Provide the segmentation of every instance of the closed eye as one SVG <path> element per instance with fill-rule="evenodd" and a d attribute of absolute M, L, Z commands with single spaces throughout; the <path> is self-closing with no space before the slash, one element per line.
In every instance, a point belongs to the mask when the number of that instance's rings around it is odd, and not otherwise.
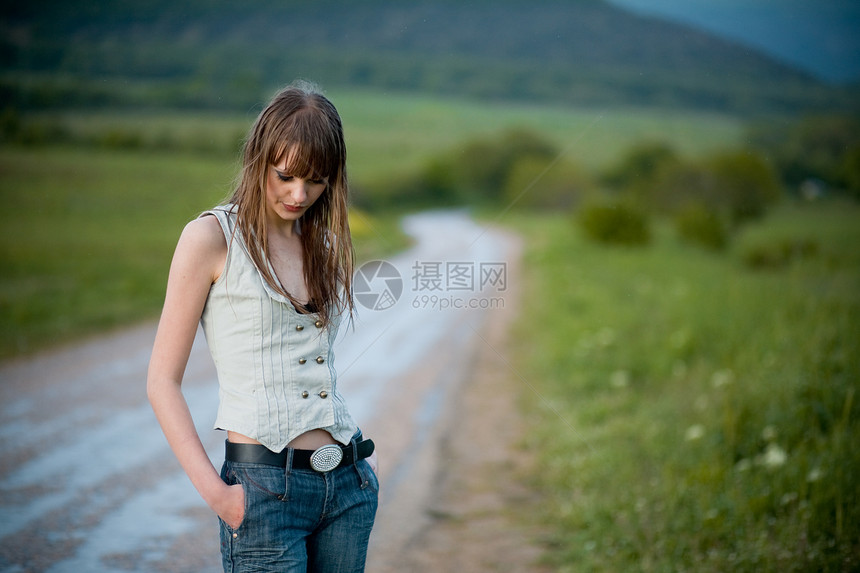
<path fill-rule="evenodd" d="M 275 172 L 279 180 L 285 182 L 289 182 L 294 180 L 295 176 L 286 173 L 276 169 L 275 168 Z M 312 184 L 319 185 L 323 185 L 327 184 L 328 178 L 322 177 L 323 178 L 308 179 Z"/>

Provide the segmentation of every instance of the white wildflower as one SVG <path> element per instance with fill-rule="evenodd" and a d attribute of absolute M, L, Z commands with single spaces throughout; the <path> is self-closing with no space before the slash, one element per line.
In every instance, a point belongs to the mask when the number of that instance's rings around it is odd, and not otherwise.
<path fill-rule="evenodd" d="M 822 470 L 818 466 L 809 471 L 806 477 L 806 482 L 813 483 L 819 481 L 824 475 Z"/>
<path fill-rule="evenodd" d="M 775 443 L 770 443 L 761 459 L 763 465 L 769 468 L 775 468 L 783 466 L 787 460 L 787 454 L 780 446 Z"/>
<path fill-rule="evenodd" d="M 700 439 L 704 436 L 705 430 L 704 426 L 700 424 L 695 424 L 689 427 L 688 427 L 685 433 L 685 441 L 695 441 Z"/>
<path fill-rule="evenodd" d="M 714 388 L 719 388 L 726 385 L 731 384 L 734 380 L 734 372 L 730 369 L 723 369 L 714 373 L 711 378 L 711 383 Z"/>

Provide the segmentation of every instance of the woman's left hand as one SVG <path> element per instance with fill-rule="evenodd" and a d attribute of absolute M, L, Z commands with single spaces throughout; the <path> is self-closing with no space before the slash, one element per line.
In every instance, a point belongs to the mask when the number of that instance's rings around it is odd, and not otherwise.
<path fill-rule="evenodd" d="M 366 458 L 366 459 L 374 473 L 378 478 L 378 463 L 377 454 L 375 450 L 370 456 Z"/>

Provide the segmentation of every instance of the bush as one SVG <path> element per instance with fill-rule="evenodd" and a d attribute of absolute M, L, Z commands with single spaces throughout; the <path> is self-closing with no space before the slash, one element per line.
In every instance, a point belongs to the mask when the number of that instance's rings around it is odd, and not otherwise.
<path fill-rule="evenodd" d="M 808 239 L 781 239 L 776 241 L 751 247 L 744 254 L 744 262 L 748 267 L 756 269 L 772 269 L 785 267 L 794 261 L 816 257 L 819 251 L 819 247 L 816 241 Z"/>
<path fill-rule="evenodd" d="M 779 179 L 775 171 L 762 155 L 750 150 L 727 151 L 696 161 L 681 159 L 670 147 L 660 143 L 642 143 L 631 148 L 616 165 L 602 175 L 601 181 L 611 188 L 631 196 L 638 202 L 658 212 L 672 214 L 690 203 L 698 203 L 708 210 L 725 216 L 734 226 L 763 216 L 767 208 L 779 199 L 781 190 Z"/>
<path fill-rule="evenodd" d="M 710 210 L 717 211 L 723 209 L 722 201 L 714 174 L 704 165 L 698 162 L 686 161 L 669 165 L 661 172 L 659 180 L 656 181 L 639 197 L 655 210 L 665 214 L 672 215 L 685 206 L 693 203 L 705 206 Z"/>
<path fill-rule="evenodd" d="M 719 154 L 709 160 L 707 167 L 713 174 L 718 194 L 717 201 L 727 207 L 732 224 L 737 225 L 747 221 L 762 218 L 768 207 L 776 203 L 780 197 L 780 185 L 775 171 L 761 155 L 751 151 L 739 151 Z"/>
<path fill-rule="evenodd" d="M 693 203 L 679 209 L 675 217 L 675 224 L 677 232 L 683 240 L 714 250 L 720 250 L 725 248 L 728 242 L 728 230 L 722 218 L 715 212 L 698 203 Z"/>
<path fill-rule="evenodd" d="M 457 178 L 478 200 L 488 200 L 497 203 L 516 164 L 521 161 L 529 159 L 548 165 L 556 158 L 558 151 L 555 145 L 548 141 L 540 134 L 525 128 L 514 128 L 497 135 L 468 142 L 453 158 L 451 167 Z"/>
<path fill-rule="evenodd" d="M 697 162 L 687 161 L 669 165 L 661 172 L 659 180 L 650 187 L 642 198 L 662 212 L 674 213 L 692 203 L 700 204 L 709 211 L 720 214 L 734 227 L 762 217 L 770 206 L 776 203 L 780 197 L 781 188 L 775 172 L 763 157 L 753 152 L 744 150 L 720 153 Z"/>
<path fill-rule="evenodd" d="M 555 146 L 533 131 L 521 128 L 515 128 L 498 135 L 471 140 L 459 147 L 429 158 L 418 172 L 392 184 L 389 191 L 385 193 L 388 202 L 396 205 L 427 206 L 469 204 L 479 204 L 506 205 L 505 192 L 515 167 L 523 162 L 542 165 L 542 169 L 551 164 L 558 154 Z"/>
<path fill-rule="evenodd" d="M 450 204 L 459 202 L 459 192 L 456 179 L 452 168 L 449 162 L 442 158 L 431 158 L 420 170 L 417 180 L 413 185 L 413 194 L 412 202 L 420 204 L 424 202 L 431 204 Z"/>
<path fill-rule="evenodd" d="M 665 170 L 681 162 L 673 148 L 662 142 L 644 142 L 631 147 L 617 164 L 606 171 L 601 178 L 602 183 L 615 190 L 631 192 L 639 195 L 650 196 Z"/>
<path fill-rule="evenodd" d="M 846 153 L 842 161 L 842 175 L 848 194 L 856 200 L 860 200 L 860 142 L 850 148 Z"/>
<path fill-rule="evenodd" d="M 809 116 L 793 123 L 775 122 L 754 126 L 747 137 L 756 147 L 773 159 L 782 180 L 790 188 L 797 189 L 807 179 L 821 180 L 831 189 L 849 189 L 857 197 L 857 180 L 845 171 L 846 164 L 851 161 L 850 157 L 860 146 L 860 117 L 853 115 Z"/>
<path fill-rule="evenodd" d="M 646 214 L 641 210 L 629 204 L 617 202 L 602 204 L 592 204 L 581 209 L 578 218 L 579 224 L 590 239 L 606 244 L 631 245 L 644 245 L 650 241 L 650 231 Z"/>
<path fill-rule="evenodd" d="M 540 210 L 569 210 L 577 204 L 584 193 L 590 189 L 591 185 L 588 178 L 581 168 L 570 162 L 549 163 L 545 159 L 532 156 L 526 156 L 516 161 L 511 169 L 506 182 L 503 194 L 507 205 Z"/>

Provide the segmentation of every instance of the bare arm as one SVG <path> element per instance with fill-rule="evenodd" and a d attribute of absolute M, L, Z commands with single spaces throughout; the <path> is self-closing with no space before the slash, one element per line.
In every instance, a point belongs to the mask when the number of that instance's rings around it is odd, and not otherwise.
<path fill-rule="evenodd" d="M 207 504 L 231 526 L 237 527 L 242 520 L 244 495 L 241 486 L 230 487 L 223 482 L 204 449 L 181 390 L 181 384 L 199 321 L 211 286 L 223 270 L 227 249 L 226 243 L 218 221 L 210 216 L 190 222 L 184 229 L 176 248 L 170 270 L 165 301 L 155 340 L 147 378 L 147 394 L 153 409 L 171 448 L 193 484 Z"/>

